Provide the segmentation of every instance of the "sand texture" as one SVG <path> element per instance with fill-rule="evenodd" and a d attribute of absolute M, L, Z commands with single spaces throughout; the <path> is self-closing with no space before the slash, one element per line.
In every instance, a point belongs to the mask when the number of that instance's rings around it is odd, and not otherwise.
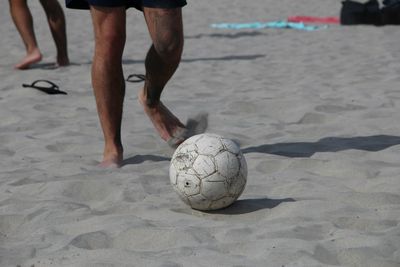
<path fill-rule="evenodd" d="M 327 28 L 309 32 L 290 29 L 251 29 L 229 30 L 210 28 L 211 23 L 238 23 L 281 20 L 298 15 L 321 16 L 339 16 L 340 0 L 220 0 L 216 1 L 190 0 L 184 9 L 185 47 L 181 65 L 163 93 L 163 101 L 184 121 L 202 110 L 209 113 L 209 131 L 239 142 L 248 164 L 248 183 L 241 197 L 229 208 L 209 213 L 192 210 L 179 199 L 169 183 L 168 170 L 173 151 L 158 136 L 136 99 L 141 83 L 127 83 L 122 132 L 125 152 L 124 165 L 119 169 L 106 170 L 96 167 L 102 155 L 103 141 L 91 86 L 90 73 L 94 45 L 90 12 L 65 9 L 71 66 L 54 70 L 55 49 L 40 1 L 28 1 L 32 9 L 38 42 L 44 56 L 42 62 L 25 71 L 14 70 L 13 66 L 24 54 L 24 47 L 9 15 L 8 0 L 0 3 L 0 267 L 120 267 L 133 266 L 160 267 L 191 266 L 302 267 L 337 266 L 362 267 L 400 267 L 400 26 L 349 26 L 331 25 Z M 150 42 L 142 14 L 133 9 L 128 11 L 127 43 L 123 63 L 125 74 L 144 73 L 144 58 Z M 21 85 L 38 79 L 49 79 L 69 95 L 49 95 Z"/>

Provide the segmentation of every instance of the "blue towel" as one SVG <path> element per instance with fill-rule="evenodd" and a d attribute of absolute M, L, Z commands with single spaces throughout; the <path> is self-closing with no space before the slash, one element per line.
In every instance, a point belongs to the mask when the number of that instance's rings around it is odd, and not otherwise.
<path fill-rule="evenodd" d="M 328 28 L 327 27 L 326 25 L 319 26 L 313 25 L 306 25 L 303 23 L 292 22 L 282 21 L 270 21 L 272 22 L 267 22 L 263 23 L 263 22 L 241 23 L 227 23 L 211 24 L 211 27 L 221 29 L 252 29 L 275 28 L 287 28 L 299 30 L 311 31 L 320 29 L 324 28 Z"/>

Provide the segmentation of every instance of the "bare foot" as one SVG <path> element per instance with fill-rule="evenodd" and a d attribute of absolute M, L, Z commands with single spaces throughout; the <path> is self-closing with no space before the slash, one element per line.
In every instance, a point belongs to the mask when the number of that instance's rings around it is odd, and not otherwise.
<path fill-rule="evenodd" d="M 123 159 L 123 154 L 122 147 L 120 148 L 113 149 L 107 150 L 106 148 L 103 155 L 103 159 L 102 162 L 97 166 L 104 168 L 117 168 L 121 167 Z"/>
<path fill-rule="evenodd" d="M 32 52 L 27 54 L 19 63 L 15 65 L 15 69 L 19 69 L 22 70 L 27 69 L 31 66 L 30 65 L 38 62 L 42 60 L 42 55 L 38 49 L 37 49 Z"/>
<path fill-rule="evenodd" d="M 185 126 L 180 122 L 178 118 L 174 115 L 172 113 L 161 101 L 154 107 L 150 107 L 146 105 L 146 97 L 143 88 L 139 94 L 139 101 L 143 107 L 145 112 L 148 116 L 152 122 L 156 130 L 159 134 L 162 139 L 169 142 L 172 140 L 177 143 L 183 142 L 185 138 L 182 134 L 185 130 Z M 178 138 L 181 140 L 175 140 Z M 174 144 L 170 144 L 171 146 Z"/>
<path fill-rule="evenodd" d="M 98 166 L 98 167 L 105 168 L 120 168 L 121 166 L 121 162 L 117 161 L 119 160 L 115 160 L 109 159 L 111 160 L 103 160 Z"/>

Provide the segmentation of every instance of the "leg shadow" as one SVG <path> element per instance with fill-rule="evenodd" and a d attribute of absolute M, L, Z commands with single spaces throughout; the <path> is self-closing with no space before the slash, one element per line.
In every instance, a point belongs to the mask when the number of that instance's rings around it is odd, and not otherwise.
<path fill-rule="evenodd" d="M 122 161 L 121 167 L 122 167 L 126 165 L 131 165 L 140 164 L 146 161 L 158 162 L 165 161 L 170 161 L 171 159 L 167 157 L 152 155 L 136 155 L 134 156 L 126 159 Z"/>
<path fill-rule="evenodd" d="M 309 157 L 318 152 L 335 152 L 352 149 L 369 151 L 373 152 L 383 150 L 392 146 L 399 145 L 400 143 L 400 136 L 380 135 L 374 135 L 376 136 L 354 137 L 345 138 L 343 137 L 329 137 L 321 139 L 316 142 L 298 142 L 288 143 L 266 144 L 258 146 L 249 147 L 242 149 L 242 153 L 262 153 L 278 155 L 288 157 Z"/>

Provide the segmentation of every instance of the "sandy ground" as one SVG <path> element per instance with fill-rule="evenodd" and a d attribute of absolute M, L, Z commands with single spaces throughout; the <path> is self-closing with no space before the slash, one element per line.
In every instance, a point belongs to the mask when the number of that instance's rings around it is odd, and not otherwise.
<path fill-rule="evenodd" d="M 24 54 L 24 48 L 9 15 L 7 0 L 0 4 L 0 267 L 93 266 L 245 266 L 276 267 L 303 266 L 400 267 L 400 45 L 400 28 L 395 26 L 331 26 L 326 29 L 310 32 L 287 29 L 235 30 L 212 29 L 209 24 L 225 22 L 235 23 L 280 20 L 296 15 L 339 16 L 340 0 L 220 0 L 216 1 L 196 0 L 184 8 L 185 34 L 185 49 L 180 67 L 163 94 L 164 102 L 183 120 L 200 111 L 209 111 L 209 131 L 239 141 L 248 164 L 248 183 L 240 199 L 229 208 L 210 213 L 192 210 L 179 200 L 169 183 L 168 172 L 172 151 L 158 136 L 137 102 L 137 94 L 141 84 L 127 84 L 123 130 L 126 161 L 121 169 L 105 170 L 96 167 L 102 155 L 102 137 L 91 88 L 90 73 L 93 49 L 93 36 L 89 12 L 65 9 L 68 25 L 69 50 L 72 66 L 65 68 L 49 69 L 54 60 L 55 48 L 39 1 L 30 1 L 40 48 L 44 54 L 43 62 L 26 71 L 13 70 L 13 66 Z M 127 45 L 124 56 L 124 74 L 144 73 L 143 60 L 150 42 L 141 13 L 129 9 Z M 49 95 L 20 85 L 47 78 L 59 85 L 69 95 Z"/>

